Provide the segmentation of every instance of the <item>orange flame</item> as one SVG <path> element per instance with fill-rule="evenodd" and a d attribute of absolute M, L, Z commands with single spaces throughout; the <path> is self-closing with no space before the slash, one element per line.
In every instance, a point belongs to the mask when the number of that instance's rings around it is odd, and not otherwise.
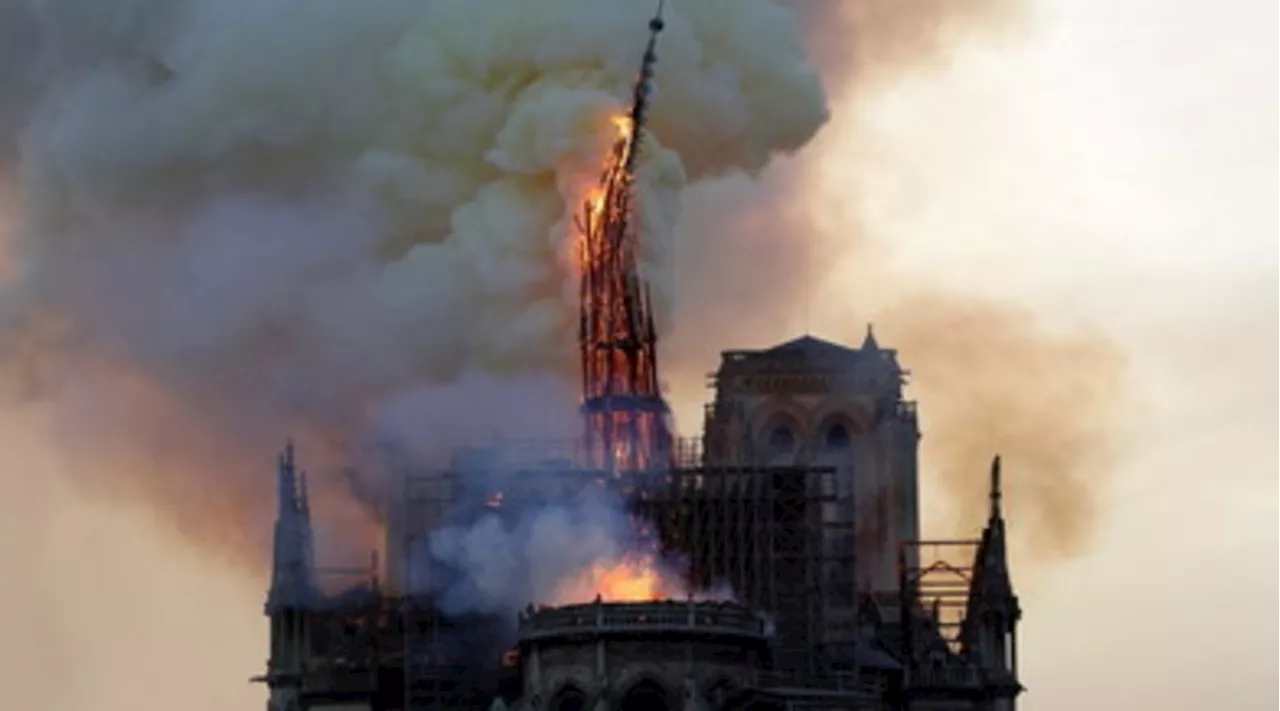
<path fill-rule="evenodd" d="M 632 517 L 630 521 L 635 548 L 616 559 L 597 561 L 577 576 L 563 584 L 557 594 L 557 605 L 589 602 L 598 597 L 609 602 L 645 602 L 686 597 L 689 591 L 683 580 L 659 565 L 660 545 L 652 524 L 641 517 Z"/>
<path fill-rule="evenodd" d="M 614 140 L 614 146 L 605 161 L 604 170 L 606 175 L 611 174 L 618 170 L 625 159 L 625 151 L 621 148 L 626 145 L 631 136 L 632 128 L 630 117 L 624 114 L 619 114 L 610 117 L 610 123 L 616 133 Z M 599 215 L 604 206 L 606 191 L 603 185 L 597 185 L 588 192 L 586 201 L 590 206 L 593 217 Z M 604 183 L 610 182 L 605 179 Z"/>
<path fill-rule="evenodd" d="M 589 192 L 586 200 L 590 207 L 590 216 L 592 220 L 597 219 L 603 210 L 606 194 L 603 189 L 598 187 L 593 189 Z"/>
<path fill-rule="evenodd" d="M 630 116 L 623 114 L 618 114 L 610 118 L 611 124 L 617 132 L 619 138 L 629 139 L 632 132 L 632 126 Z"/>
<path fill-rule="evenodd" d="M 682 581 L 665 573 L 657 566 L 655 557 L 651 555 L 636 555 L 609 562 L 597 562 L 577 577 L 561 585 L 553 604 L 560 605 L 591 602 L 597 597 L 610 602 L 644 602 L 668 599 L 680 599 L 688 594 Z"/>
<path fill-rule="evenodd" d="M 604 164 L 604 176 L 598 179 L 598 183 L 587 190 L 580 204 L 585 205 L 584 222 L 579 223 L 574 235 L 578 246 L 577 268 L 586 269 L 586 253 L 584 241 L 590 239 L 606 210 L 606 201 L 608 197 L 608 186 L 613 183 L 626 158 L 625 153 L 632 130 L 630 118 L 627 114 L 618 114 L 610 117 L 610 124 L 616 132 L 612 149 L 606 158 Z"/>

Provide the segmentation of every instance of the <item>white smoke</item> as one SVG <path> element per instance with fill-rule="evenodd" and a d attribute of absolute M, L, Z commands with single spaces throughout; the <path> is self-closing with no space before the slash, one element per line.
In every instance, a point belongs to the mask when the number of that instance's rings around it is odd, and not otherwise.
<path fill-rule="evenodd" d="M 415 555 L 416 580 L 410 581 L 410 588 L 432 590 L 446 613 L 475 613 L 504 615 L 508 618 L 530 603 L 559 604 L 584 603 L 602 594 L 605 598 L 632 601 L 647 597 L 725 601 L 735 599 L 731 587 L 719 581 L 705 591 L 687 585 L 681 561 L 660 551 L 655 535 L 632 522 L 619 501 L 589 489 L 578 496 L 568 497 L 552 505 L 530 506 L 513 516 L 488 513 L 472 521 L 440 528 L 429 538 L 429 561 Z"/>
<path fill-rule="evenodd" d="M 629 0 L 99 0 L 34 0 L 22 8 L 4 7 L 5 35 L 23 36 L 4 50 L 25 70 L 2 90 L 0 161 L 17 149 L 18 222 L 7 246 L 17 271 L 0 301 L 7 373 L 56 385 L 42 396 L 65 411 L 84 387 L 111 401 L 114 412 L 98 436 L 144 454 L 182 448 L 166 434 L 180 428 L 235 453 L 163 468 L 118 466 L 122 479 L 165 478 L 136 488 L 192 529 L 213 512 L 255 507 L 271 446 L 282 435 L 364 437 L 385 426 L 424 449 L 493 433 L 488 412 L 524 408 L 525 395 L 573 372 L 577 300 L 569 220 L 587 184 L 596 178 L 612 130 L 607 117 L 624 110 L 645 41 L 651 4 Z M 774 155 L 801 147 L 827 119 L 824 95 L 791 15 L 768 0 L 689 0 L 668 3 L 668 27 L 660 39 L 651 133 L 638 174 L 648 271 L 655 277 L 660 318 L 671 312 L 668 253 L 681 190 L 688 182 L 735 171 L 758 172 Z M 463 413 L 413 404 L 448 395 L 451 382 L 474 393 Z M 117 381 L 144 385 L 152 407 L 115 390 Z M 472 388 L 476 376 L 504 386 Z"/>
<path fill-rule="evenodd" d="M 445 527 L 431 537 L 430 552 L 433 559 L 448 565 L 456 575 L 435 584 L 442 608 L 447 612 L 513 613 L 531 602 L 551 602 L 566 580 L 574 578 L 595 563 L 620 560 L 627 551 L 627 542 L 632 536 L 628 521 L 615 504 L 600 498 L 587 499 L 528 510 L 511 525 L 495 514 L 486 515 L 473 524 Z"/>

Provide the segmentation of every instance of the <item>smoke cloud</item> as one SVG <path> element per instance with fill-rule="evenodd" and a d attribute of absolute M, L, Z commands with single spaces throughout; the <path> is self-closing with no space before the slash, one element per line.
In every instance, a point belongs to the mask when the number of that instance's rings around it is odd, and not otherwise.
<path fill-rule="evenodd" d="M 617 561 L 626 553 L 631 527 L 614 502 L 594 499 L 539 507 L 522 512 L 512 526 L 496 513 L 487 514 L 475 523 L 444 527 L 431 538 L 430 551 L 433 561 L 445 564 L 451 573 L 437 583 L 442 607 L 448 613 L 470 612 L 511 614 L 532 602 L 553 602 L 561 586 L 598 562 Z"/>
<path fill-rule="evenodd" d="M 837 93 L 842 90 L 865 95 L 895 81 L 901 81 L 908 73 L 926 71 L 945 64 L 958 48 L 1011 36 L 1025 27 L 1026 9 L 1024 0 L 971 0 L 960 3 L 943 0 L 920 0 L 909 4 L 889 0 L 860 0 L 856 2 L 785 0 L 784 4 L 797 14 L 803 25 L 806 42 L 824 78 Z"/>
<path fill-rule="evenodd" d="M 223 547 L 261 578 L 274 449 L 292 433 L 312 468 L 317 521 L 349 520 L 320 535 L 324 551 L 374 546 L 379 531 L 341 477 L 325 477 L 341 436 L 445 432 L 456 413 L 522 411 L 572 367 L 565 205 L 579 181 L 590 179 L 641 49 L 645 3 L 271 0 L 0 0 L 0 323 L 8 447 L 0 558 L 28 575 L 7 600 L 26 612 L 3 652 L 18 705 L 140 709 L 192 689 L 199 709 L 261 708 L 260 692 L 229 682 L 258 672 L 265 631 L 256 617 L 261 591 L 209 563 L 209 553 Z M 677 399 L 699 390 L 719 348 L 770 344 L 812 327 L 857 342 L 863 321 L 875 320 L 883 345 L 900 347 L 923 410 L 925 475 L 967 505 L 963 526 L 973 526 L 990 450 L 1004 451 L 1015 533 L 1049 520 L 1045 550 L 1070 552 L 1084 543 L 1108 465 L 1104 417 L 1114 409 L 1119 361 L 1109 344 L 1089 334 L 1056 332 L 1008 305 L 909 282 L 865 217 L 864 188 L 877 182 L 883 156 L 858 111 L 836 110 L 835 124 L 806 143 L 825 115 L 820 82 L 832 100 L 853 107 L 879 101 L 900 81 L 948 63 L 957 50 L 1019 28 L 1020 0 L 789 0 L 819 75 L 806 67 L 798 33 L 765 2 L 672 0 L 673 22 L 661 41 L 655 127 L 661 149 L 646 153 L 646 219 L 672 221 L 681 180 L 689 183 L 676 242 L 654 245 L 663 287 L 664 373 Z M 149 522 L 140 506 L 99 520 L 83 496 L 139 501 L 158 518 Z M 831 284 L 827 266 L 856 261 L 868 283 Z M 817 175 L 838 147 L 849 178 L 834 189 Z M 25 683 L 53 664 L 73 672 L 58 688 Z M 151 666 L 166 671 L 140 686 L 130 671 L 159 650 Z M 175 667 L 162 652 L 186 644 L 200 659 Z M 68 474 L 76 497 L 41 495 Z M 862 139 L 836 147 L 831 128 Z M 13 426 L 34 412 L 46 428 Z M 198 546 L 164 540 L 180 531 Z M 767 158 L 805 145 L 795 158 Z"/>
<path fill-rule="evenodd" d="M 1076 555 L 1086 543 L 1099 510 L 1098 490 L 1115 461 L 1111 434 L 1116 431 L 1117 393 L 1122 392 L 1122 361 L 1110 343 L 1088 332 L 1059 331 L 1039 321 L 1029 312 L 995 302 L 944 294 L 921 293 L 886 308 L 876 316 L 884 325 L 881 337 L 902 349 L 914 374 L 913 389 L 920 393 L 922 425 L 927 442 L 927 467 L 940 483 L 957 521 L 973 526 L 984 519 L 990 457 L 998 451 L 1005 463 L 1005 501 L 1014 518 L 1014 529 L 1038 553 L 1051 556 Z"/>
<path fill-rule="evenodd" d="M 5 373 L 14 395 L 50 404 L 83 484 L 101 495 L 146 500 L 199 541 L 260 552 L 269 512 L 270 452 L 290 433 L 324 474 L 336 469 L 349 440 L 395 436 L 419 446 L 490 436 L 498 425 L 489 415 L 561 406 L 540 398 L 573 370 L 575 300 L 569 214 L 596 175 L 612 131 L 607 118 L 624 109 L 645 39 L 648 3 L 551 0 L 537 3 L 381 0 L 364 3 L 304 0 L 65 3 L 52 1 L 3 6 L 7 54 L 0 141 L 20 198 L 6 248 L 14 269 L 0 308 Z M 681 190 L 690 182 L 734 171 L 758 172 L 775 156 L 803 146 L 827 119 L 825 96 L 793 18 L 769 1 L 704 0 L 673 4 L 661 42 L 652 136 L 639 169 L 650 272 L 663 287 Z M 314 475 L 317 508 L 359 521 L 370 482 Z M 671 293 L 659 287 L 659 313 L 671 312 Z"/>
<path fill-rule="evenodd" d="M 410 588 L 432 590 L 445 613 L 493 615 L 510 620 L 528 604 L 567 604 L 589 602 L 599 595 L 611 600 L 646 600 L 658 597 L 680 599 L 692 593 L 699 599 L 732 599 L 732 591 L 722 584 L 709 591 L 692 591 L 684 582 L 679 561 L 663 554 L 656 537 L 628 517 L 622 502 L 611 496 L 591 489 L 549 504 L 525 504 L 506 500 L 498 510 L 438 528 L 428 540 L 427 550 L 411 556 L 411 571 L 422 578 L 408 581 Z"/>
<path fill-rule="evenodd" d="M 246 3 L 117 1 L 86 5 L 57 2 L 3 5 L 0 159 L 7 161 L 7 280 L 0 317 L 9 395 L 48 404 L 80 486 L 98 495 L 146 500 L 195 540 L 243 553 L 264 551 L 270 453 L 287 434 L 317 457 L 317 510 L 364 534 L 335 536 L 357 549 L 378 536 L 368 511 L 379 482 L 339 476 L 350 439 L 393 437 L 430 459 L 443 447 L 519 428 L 571 392 L 574 280 L 569 255 L 570 210 L 596 172 L 611 132 L 607 117 L 622 108 L 644 40 L 645 3 L 550 0 L 540 3 L 379 0 L 360 4 L 290 0 Z M 824 308 L 811 302 L 825 263 L 853 256 L 884 285 L 893 271 L 851 202 L 834 225 L 811 206 L 829 88 L 840 97 L 869 98 L 900 76 L 945 62 L 953 48 L 1019 26 L 1019 2 L 699 2 L 674 3 L 661 43 L 652 136 L 639 176 L 660 319 L 676 328 L 663 350 L 670 386 L 689 393 L 719 348 L 790 336 Z M 1082 482 L 1087 461 L 1105 472 L 1105 435 L 1090 424 L 1106 413 L 1118 360 L 1105 344 L 1084 336 L 1049 337 L 999 303 L 898 286 L 867 300 L 858 315 L 881 318 L 914 373 L 929 428 L 925 460 L 950 491 L 969 498 L 990 446 L 1016 454 L 997 425 L 973 426 L 1015 412 L 1043 427 L 1017 434 L 1029 484 L 1011 499 L 1054 519 L 1052 547 L 1068 551 L 1087 529 L 1091 500 Z M 931 326 L 966 312 L 967 339 L 1020 345 L 1038 370 L 1013 376 L 975 348 L 967 379 L 952 378 Z M 1047 368 L 1072 361 L 1088 407 L 1064 407 L 1018 383 L 1045 381 Z"/>

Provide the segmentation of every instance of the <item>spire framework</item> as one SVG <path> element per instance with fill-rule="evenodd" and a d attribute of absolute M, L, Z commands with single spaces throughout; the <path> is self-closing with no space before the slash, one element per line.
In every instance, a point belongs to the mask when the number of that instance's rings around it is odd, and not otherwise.
<path fill-rule="evenodd" d="M 656 334 L 648 284 L 642 278 L 638 265 L 639 236 L 636 227 L 634 169 L 646 126 L 656 55 L 656 41 L 664 26 L 661 2 L 649 25 L 650 33 L 628 114 L 614 120 L 618 133 L 598 185 L 584 204 L 577 225 L 580 234 L 578 256 L 581 271 L 579 335 L 587 464 L 616 472 L 637 471 L 668 467 L 672 442 L 668 408 L 660 393 L 656 353 Z"/>

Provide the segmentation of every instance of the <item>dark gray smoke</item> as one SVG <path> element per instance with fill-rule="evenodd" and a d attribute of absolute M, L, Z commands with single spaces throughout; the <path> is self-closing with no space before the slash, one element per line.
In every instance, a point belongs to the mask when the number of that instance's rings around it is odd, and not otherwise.
<path fill-rule="evenodd" d="M 0 307 L 1 367 L 12 392 L 51 406 L 82 486 L 103 495 L 144 499 L 198 540 L 258 552 L 272 505 L 268 499 L 271 453 L 291 433 L 309 455 L 319 508 L 370 535 L 347 536 L 355 547 L 376 541 L 376 520 L 359 523 L 381 483 L 338 476 L 347 444 L 395 436 L 429 459 L 449 447 L 571 414 L 572 382 L 576 287 L 569 214 L 595 179 L 613 129 L 608 117 L 625 109 L 652 7 L 624 0 L 473 1 L 124 0 L 84 3 L 49 0 L 1 4 L 0 173 L 6 176 L 5 244 L 10 270 Z M 759 171 L 774 155 L 800 148 L 828 118 L 825 97 L 794 20 L 768 0 L 703 0 L 673 4 L 662 40 L 652 137 L 638 173 L 649 240 L 647 258 L 666 312 L 670 238 L 681 191 L 689 182 L 736 170 Z"/>

